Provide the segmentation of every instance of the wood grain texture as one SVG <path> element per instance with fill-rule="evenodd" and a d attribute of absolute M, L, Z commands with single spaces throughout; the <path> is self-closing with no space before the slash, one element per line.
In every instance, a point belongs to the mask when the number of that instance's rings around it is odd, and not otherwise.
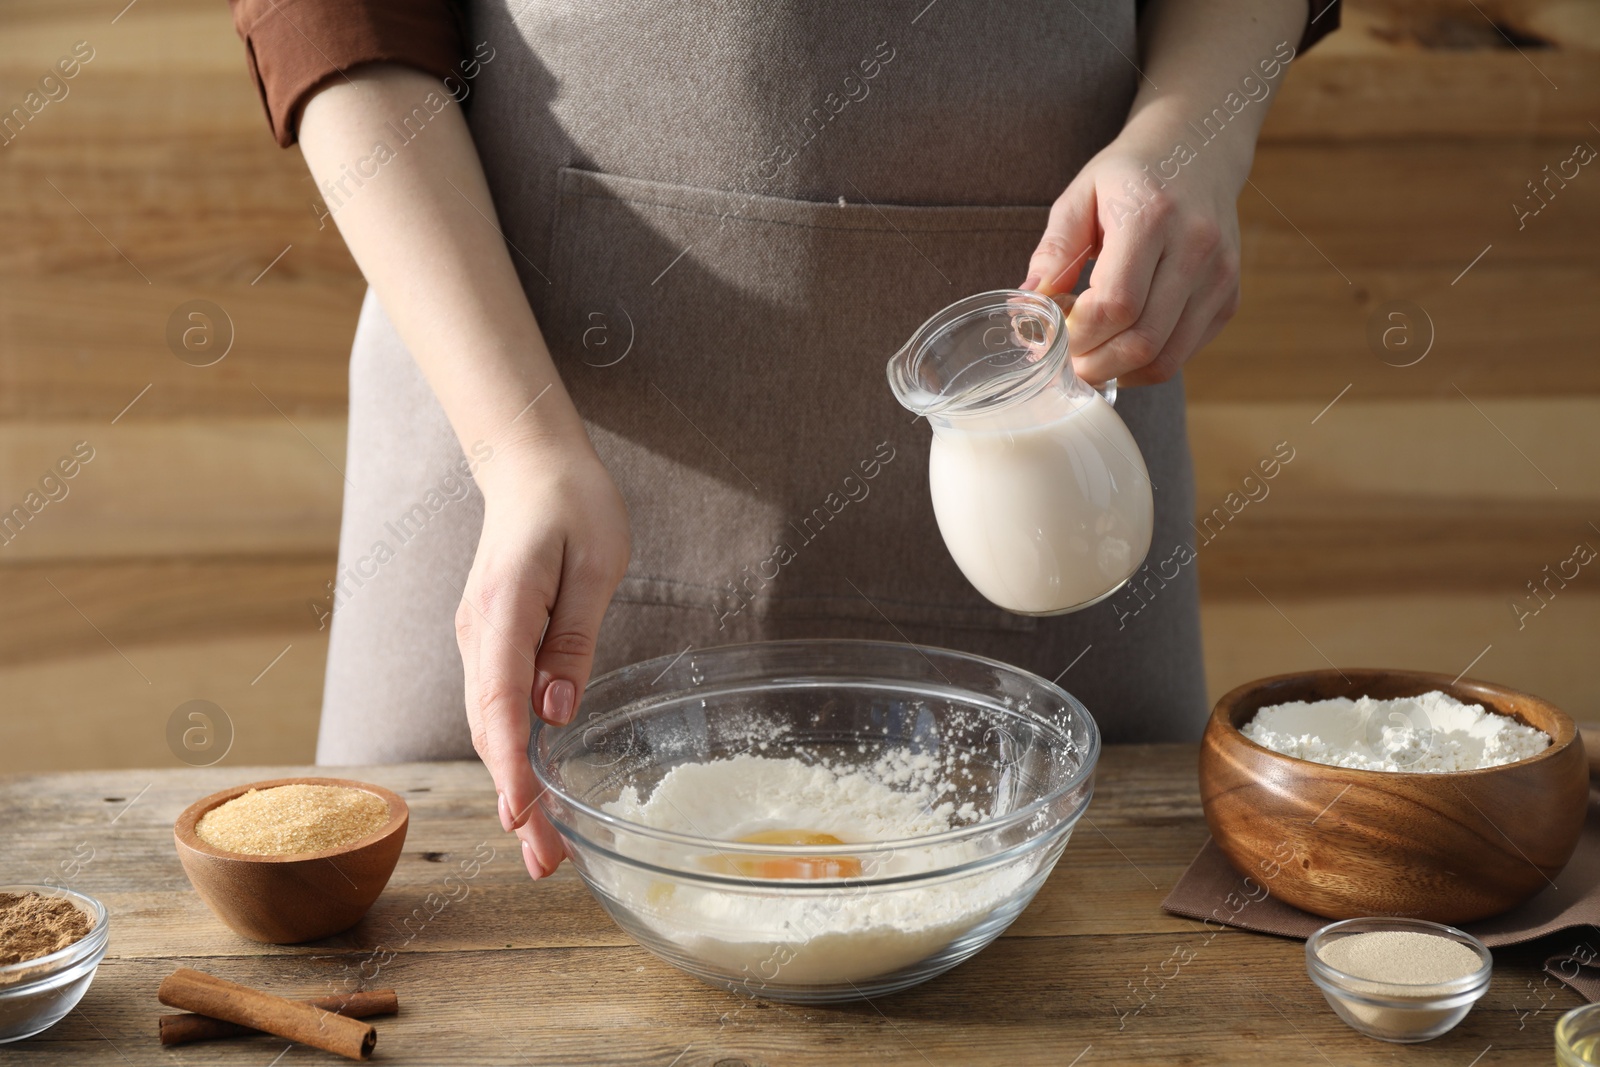
<path fill-rule="evenodd" d="M 0 257 L 0 274 L 30 276 L 70 286 L 75 280 L 145 285 L 162 317 L 179 298 L 270 286 L 311 290 L 336 279 L 348 300 L 355 269 L 330 225 L 318 230 L 311 188 L 294 150 L 279 153 L 270 164 L 255 158 L 240 132 L 237 161 L 209 146 L 200 159 L 172 159 L 166 167 L 134 150 L 109 167 L 101 155 L 59 158 L 48 143 L 25 144 L 32 127 L 5 149 L 9 166 L 0 172 L 0 188 L 7 196 L 0 219 L 16 236 Z M 1532 194 L 1526 185 L 1573 154 L 1575 137 L 1529 137 L 1482 141 L 1423 139 L 1354 142 L 1300 141 L 1263 145 L 1240 201 L 1243 225 L 1258 244 L 1246 261 L 1254 265 L 1322 263 L 1316 246 L 1342 269 L 1376 270 L 1402 263 L 1440 266 L 1446 286 L 1488 241 L 1504 241 L 1493 262 L 1586 263 L 1572 232 L 1594 222 L 1600 200 L 1590 188 L 1588 168 L 1544 191 L 1551 202 L 1521 225 L 1510 204 Z M 215 204 L 174 203 L 163 191 L 202 183 Z M 190 231 L 196 210 L 219 216 L 201 245 Z M 295 247 L 254 286 L 250 284 L 289 243 Z M 77 100 L 71 96 L 60 105 L 65 113 Z"/>
<path fill-rule="evenodd" d="M 1263 144 L 1299 141 L 1363 141 L 1445 137 L 1484 141 L 1532 136 L 1591 138 L 1589 126 L 1600 90 L 1591 50 L 1530 50 L 1537 69 L 1513 49 L 1503 46 L 1469 50 L 1429 49 L 1407 41 L 1386 41 L 1379 35 L 1390 31 L 1362 18 L 1361 5 L 1347 3 L 1344 28 L 1294 64 L 1261 133 Z"/>
<path fill-rule="evenodd" d="M 1454 594 L 1501 594 L 1506 619 L 1513 622 L 1512 603 L 1538 604 L 1526 584 L 1541 581 L 1582 542 L 1600 548 L 1600 536 L 1588 523 L 1600 510 L 1586 502 L 1559 499 L 1544 503 L 1410 499 L 1353 495 L 1340 499 L 1300 502 L 1245 510 L 1219 529 L 1213 516 L 1198 539 L 1202 596 L 1213 603 L 1229 600 L 1259 601 L 1259 590 L 1270 590 L 1273 598 L 1418 596 L 1447 591 Z"/>
<path fill-rule="evenodd" d="M 1240 871 L 1274 870 L 1273 891 L 1282 901 L 1329 919 L 1398 915 L 1458 925 L 1502 914 L 1554 882 L 1571 857 L 1582 832 L 1589 794 L 1588 763 L 1572 719 L 1546 701 L 1496 685 L 1444 675 L 1353 667 L 1274 676 L 1240 686 L 1218 700 L 1200 745 L 1199 786 L 1207 823 L 1221 850 Z M 1324 766 L 1275 753 L 1245 738 L 1239 730 L 1262 707 L 1288 702 L 1362 697 L 1389 699 L 1439 691 L 1545 731 L 1551 747 L 1531 759 L 1471 772 L 1407 774 Z"/>
<path fill-rule="evenodd" d="M 227 283 L 145 285 L 139 278 L 68 280 L 27 274 L 8 276 L 6 300 L 0 304 L 0 371 L 0 418 L 111 420 L 139 396 L 118 423 L 140 424 L 202 414 L 250 419 L 275 413 L 266 397 L 292 417 L 343 417 L 347 403 L 349 349 L 363 288 L 352 267 L 331 278 L 305 278 L 295 257 L 296 245 L 252 288 L 248 278 Z M 168 321 L 182 305 L 200 298 L 222 307 L 232 328 L 233 347 L 219 364 L 197 368 L 177 359 L 167 344 Z M 240 267 L 253 273 L 267 266 L 288 241 L 269 247 Z"/>
<path fill-rule="evenodd" d="M 1449 397 L 1456 382 L 1465 390 L 1530 397 L 1600 393 L 1600 374 L 1586 344 L 1600 325 L 1595 304 L 1558 298 L 1600 288 L 1600 269 L 1593 264 L 1496 264 L 1491 254 L 1468 274 L 1495 297 L 1448 285 L 1465 261 L 1452 270 L 1398 263 L 1363 273 L 1349 286 L 1322 261 L 1291 266 L 1245 266 L 1240 313 L 1185 373 L 1194 401 L 1326 401 L 1348 384 L 1368 399 Z M 148 385 L 147 392 L 119 422 L 140 423 L 202 413 L 210 417 L 258 418 L 271 412 L 263 393 L 293 418 L 342 416 L 346 404 L 348 354 L 361 288 L 353 277 L 328 285 L 278 284 L 273 277 L 290 264 L 287 256 L 259 286 L 150 289 L 138 280 L 76 283 L 71 299 L 62 299 L 62 282 L 21 276 L 7 286 L 11 297 L 0 306 L 0 379 L 0 417 L 41 419 L 112 418 Z M 237 339 L 235 349 L 214 368 L 193 368 L 172 357 L 163 338 L 167 318 L 183 301 L 209 298 L 229 312 Z M 1366 337 L 1369 323 L 1382 317 L 1390 300 L 1414 300 L 1430 315 L 1435 348 L 1420 365 L 1404 368 L 1384 365 Z"/>
<path fill-rule="evenodd" d="M 168 725 L 183 704 L 200 698 L 219 707 L 233 729 L 229 763 L 310 761 L 314 751 L 327 649 L 327 635 L 265 629 L 245 635 L 216 639 L 194 638 L 117 646 L 0 666 L 0 684 L 6 695 L 8 713 L 0 716 L 0 763 L 9 771 L 111 767 L 182 767 L 185 756 L 169 744 Z M 187 758 L 211 760 L 214 752 Z"/>
<path fill-rule="evenodd" d="M 326 640 L 327 583 L 336 572 L 333 555 L 191 556 L 161 559 L 47 561 L 0 566 L 0 600 L 13 609 L 0 618 L 0 667 L 48 662 L 111 651 L 113 647 L 137 647 L 181 643 L 199 644 L 217 639 L 285 634 L 287 640 Z"/>
<path fill-rule="evenodd" d="M 263 1036 L 170 1053 L 157 1044 L 154 990 L 180 964 L 287 996 L 322 995 L 362 982 L 399 991 L 402 1014 L 378 1021 L 381 1058 L 399 1064 L 547 1065 L 580 1063 L 695 1067 L 862 1062 L 915 1065 L 1082 1064 L 1387 1064 L 1395 1049 L 1359 1036 L 1338 1021 L 1306 976 L 1300 942 L 1233 931 L 1210 937 L 1197 924 L 1160 913 L 1159 901 L 1207 836 L 1195 783 L 1194 746 L 1111 747 L 1103 756 L 1095 801 L 1048 884 L 1007 935 L 969 962 L 922 987 L 868 1004 L 805 1009 L 753 1001 L 687 979 L 624 938 L 565 866 L 551 879 L 532 885 L 497 824 L 488 776 L 474 763 L 351 768 L 349 775 L 395 788 L 412 808 L 412 829 L 388 889 L 361 925 L 322 944 L 280 948 L 247 941 L 226 930 L 188 890 L 171 844 L 171 821 L 196 797 L 247 779 L 293 775 L 295 767 L 18 776 L 0 784 L 0 845 L 25 873 L 48 874 L 82 842 L 95 849 L 93 860 L 57 877 L 105 902 L 112 912 L 112 948 L 79 1009 L 55 1028 L 7 1051 L 40 1065 L 95 1062 L 168 1063 L 173 1055 L 219 1064 L 262 1064 L 285 1046 Z M 1537 971 L 1545 949 L 1535 946 L 1496 952 L 1497 981 L 1460 1027 L 1437 1041 L 1405 1050 L 1407 1063 L 1456 1067 L 1528 1063 L 1549 1053 L 1553 1020 L 1580 999 Z M 466 895 L 423 922 L 417 916 L 427 895 L 460 884 Z"/>
<path fill-rule="evenodd" d="M 65 485 L 65 498 L 28 506 L 37 512 L 7 528 L 6 562 L 25 560 L 276 553 L 290 556 L 334 550 L 344 479 L 344 419 L 292 418 L 264 404 L 264 414 L 253 419 L 132 422 L 0 422 L 0 510 L 10 515 L 82 441 L 94 454 Z"/>
<path fill-rule="evenodd" d="M 1275 404 L 1194 403 L 1188 415 L 1197 468 L 1197 515 L 1219 508 L 1281 440 L 1296 452 L 1255 513 L 1313 504 L 1323 517 L 1348 511 L 1354 523 L 1367 510 L 1362 500 L 1418 501 L 1418 517 L 1426 521 L 1433 503 L 1479 508 L 1501 502 L 1515 507 L 1494 517 L 1502 525 L 1520 514 L 1530 530 L 1569 536 L 1544 521 L 1552 510 L 1576 517 L 1600 497 L 1600 402 L 1588 398 L 1535 399 L 1453 388 L 1435 400 L 1374 401 L 1352 390 L 1324 415 L 1320 411 L 1338 396 Z M 18 506 L 77 441 L 88 441 L 96 455 L 69 484 L 67 498 L 46 505 L 1 548 L 8 562 L 58 559 L 275 553 L 281 556 L 330 553 L 336 536 L 342 479 L 344 422 L 340 419 L 274 417 L 104 426 L 79 422 L 0 425 L 0 503 Z"/>
<path fill-rule="evenodd" d="M 1600 401 L 1591 398 L 1503 399 L 1491 393 L 1455 392 L 1436 401 L 1372 402 L 1352 391 L 1343 398 L 1287 404 L 1195 404 L 1189 412 L 1191 443 L 1197 464 L 1196 511 L 1202 515 L 1223 502 L 1227 492 L 1243 491 L 1243 481 L 1284 441 L 1294 454 L 1270 485 L 1271 498 L 1260 502 L 1261 512 L 1282 504 L 1335 501 L 1338 505 L 1373 497 L 1430 502 L 1449 501 L 1541 508 L 1566 500 L 1593 507 L 1600 499 Z"/>
<path fill-rule="evenodd" d="M 1593 5 L 1552 0 L 1349 0 L 1344 29 L 1292 64 L 1265 128 L 1257 168 L 1241 199 L 1244 273 L 1242 313 L 1187 372 L 1201 512 L 1212 510 L 1277 440 L 1290 440 L 1300 457 L 1199 556 L 1211 692 L 1285 669 L 1376 661 L 1455 673 L 1491 645 L 1477 671 L 1600 716 L 1600 682 L 1589 667 L 1600 607 L 1581 579 L 1520 630 L 1510 604 L 1600 516 L 1594 338 L 1600 331 L 1599 273 L 1591 246 L 1600 196 L 1590 167 L 1519 231 L 1510 203 L 1577 139 L 1600 144 L 1600 77 Z M 290 762 L 311 758 L 326 637 L 307 606 L 331 574 L 342 482 L 306 437 L 342 467 L 348 345 L 364 286 L 333 226 L 318 228 L 303 159 L 273 146 L 221 0 L 144 0 L 120 15 L 98 0 L 13 0 L 0 17 L 0 103 L 16 100 L 75 40 L 90 40 L 97 56 L 0 157 L 0 508 L 14 505 L 79 432 L 105 452 L 0 555 L 0 681 L 17 713 L 0 717 L 0 769 L 177 764 L 162 735 L 168 714 L 197 696 L 223 706 L 239 728 L 231 761 Z M 191 368 L 168 351 L 164 331 L 174 308 L 192 298 L 220 303 L 234 324 L 236 346 L 215 367 Z M 1366 339 L 1370 321 L 1395 299 L 1415 300 L 1431 316 L 1437 344 L 1416 367 L 1384 366 Z M 1561 489 L 1554 491 L 1456 391 L 1458 385 Z M 1310 420 L 1348 384 L 1351 390 L 1313 426 Z"/>
<path fill-rule="evenodd" d="M 1309 597 L 1287 596 L 1264 581 L 1248 597 L 1216 599 L 1203 607 L 1208 690 L 1213 700 L 1237 685 L 1285 671 L 1368 665 L 1432 671 L 1453 677 L 1471 667 L 1471 674 L 1540 695 L 1577 718 L 1600 720 L 1600 676 L 1593 670 L 1594 634 L 1600 631 L 1600 595 L 1569 589 L 1520 628 L 1511 608 L 1512 596 L 1441 591 L 1347 594 L 1326 588 Z"/>
<path fill-rule="evenodd" d="M 1538 214 L 1521 225 L 1511 205 L 1520 197 L 1532 197 L 1526 185 L 1574 154 L 1571 139 L 1476 142 L 1420 139 L 1395 143 L 1292 143 L 1259 153 L 1239 203 L 1241 228 L 1250 236 L 1245 262 L 1258 269 L 1318 265 L 1352 286 L 1399 263 L 1438 270 L 1440 289 L 1448 286 L 1488 244 L 1495 247 L 1478 265 L 1593 264 L 1592 254 L 1572 236 L 1600 223 L 1600 182 L 1590 182 L 1586 167 Z M 1488 301 L 1496 296 L 1473 271 L 1455 285 Z"/>
<path fill-rule="evenodd" d="M 1600 264 L 1501 264 L 1489 254 L 1468 272 L 1475 286 L 1449 284 L 1467 262 L 1445 269 L 1409 263 L 1403 249 L 1395 249 L 1393 265 L 1358 272 L 1349 286 L 1324 262 L 1276 266 L 1244 265 L 1240 311 L 1218 338 L 1184 369 L 1191 402 L 1314 403 L 1313 414 L 1348 385 L 1355 400 L 1458 399 L 1457 386 L 1471 395 L 1544 399 L 1593 395 L 1600 390 L 1600 371 L 1588 354 L 1600 323 L 1600 310 L 1591 302 L 1562 302 L 1559 295 L 1600 291 Z M 1410 352 L 1382 348 L 1383 332 L 1398 327 L 1389 340 L 1414 345 Z M 1389 317 L 1401 299 L 1419 306 L 1423 315 L 1402 310 L 1400 320 Z M 1246 257 L 1255 247 L 1247 237 Z"/>
<path fill-rule="evenodd" d="M 1591 55 L 1600 48 L 1600 22 L 1593 5 L 1557 0 L 1350 0 L 1343 5 L 1341 29 L 1292 66 L 1292 74 L 1263 131 L 1263 141 L 1286 139 L 1328 140 L 1439 137 L 1478 139 L 1563 134 L 1587 138 L 1600 81 Z"/>

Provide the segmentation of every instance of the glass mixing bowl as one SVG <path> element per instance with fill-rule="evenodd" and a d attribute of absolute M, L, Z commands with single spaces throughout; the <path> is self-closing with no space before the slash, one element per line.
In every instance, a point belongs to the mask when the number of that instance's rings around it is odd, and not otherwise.
<path fill-rule="evenodd" d="M 718 647 L 635 664 L 594 680 L 572 725 L 535 727 L 529 757 L 545 789 L 539 802 L 591 892 L 626 932 L 668 962 L 714 985 L 770 999 L 811 1002 L 858 999 L 902 990 L 951 969 L 989 944 L 1020 914 L 1048 876 L 1090 800 L 1100 743 L 1096 724 L 1081 703 L 1053 683 L 1003 663 L 951 651 L 884 642 L 811 640 Z M 932 831 L 899 839 L 787 844 L 701 834 L 695 817 L 680 809 L 658 826 L 628 816 L 680 765 L 745 756 L 799 762 L 839 778 L 838 793 L 870 783 L 912 796 Z M 698 820 L 759 815 L 760 796 L 737 799 L 696 798 Z"/>

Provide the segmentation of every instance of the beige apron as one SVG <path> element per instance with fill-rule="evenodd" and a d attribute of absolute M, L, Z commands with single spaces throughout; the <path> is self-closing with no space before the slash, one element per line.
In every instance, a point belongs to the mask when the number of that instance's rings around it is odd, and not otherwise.
<path fill-rule="evenodd" d="M 1144 451 L 1157 492 L 1151 564 L 1125 592 L 1075 616 L 1022 618 L 989 605 L 964 580 L 941 543 L 927 491 L 928 428 L 899 408 L 885 381 L 884 362 L 924 318 L 964 294 L 1020 283 L 1054 197 L 1123 122 L 1137 81 L 1132 1 L 748 4 L 747 0 L 583 4 L 536 0 L 507 7 L 489 0 L 473 5 L 471 39 L 494 50 L 473 85 L 469 117 L 514 259 L 567 386 L 631 512 L 634 557 L 603 624 L 595 672 L 697 646 L 801 636 L 862 636 L 977 651 L 1059 680 L 1088 705 L 1110 740 L 1195 738 L 1205 715 L 1194 564 L 1170 561 L 1189 542 L 1193 499 L 1180 382 L 1124 392 L 1118 406 Z M 482 498 L 457 472 L 463 458 L 443 414 L 381 308 L 368 294 L 352 354 L 348 486 L 318 760 L 335 763 L 471 756 L 452 621 L 481 526 Z"/>

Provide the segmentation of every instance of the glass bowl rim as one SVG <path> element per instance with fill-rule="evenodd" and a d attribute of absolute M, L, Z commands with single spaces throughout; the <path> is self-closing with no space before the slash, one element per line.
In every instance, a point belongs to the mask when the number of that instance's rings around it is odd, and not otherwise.
<path fill-rule="evenodd" d="M 1331 986 L 1341 995 L 1359 999 L 1364 1003 L 1402 1007 L 1428 1007 L 1427 1001 L 1452 999 L 1462 994 L 1473 994 L 1473 1001 L 1486 992 L 1492 978 L 1493 958 L 1490 950 L 1483 942 L 1459 928 L 1426 920 L 1397 916 L 1365 916 L 1332 922 L 1320 928 L 1307 938 L 1305 948 L 1308 974 L 1318 986 Z M 1362 978 L 1327 964 L 1316 951 L 1335 933 L 1355 934 L 1365 932 L 1379 932 L 1380 928 L 1445 937 L 1472 949 L 1480 959 L 1479 968 L 1460 978 L 1444 983 L 1412 983 Z M 1363 986 L 1415 987 L 1416 996 L 1375 993 Z M 1358 924 L 1383 924 L 1375 930 L 1348 929 Z"/>
<path fill-rule="evenodd" d="M 608 813 L 571 795 L 547 774 L 541 759 L 530 759 L 533 771 L 544 790 L 595 821 L 626 833 L 695 848 L 725 845 L 742 854 L 793 857 L 848 855 L 945 844 L 1026 822 L 1051 803 L 1082 785 L 1095 771 L 1102 746 L 1098 725 L 1084 704 L 1053 681 L 997 659 L 963 651 L 903 642 L 839 638 L 804 638 L 719 645 L 696 650 L 703 655 L 731 656 L 757 649 L 799 649 L 844 646 L 860 649 L 875 647 L 917 652 L 926 660 L 929 652 L 991 667 L 1031 680 L 1051 695 L 1063 698 L 1068 708 L 1084 720 L 1088 735 L 1083 758 L 1064 783 L 1001 817 L 927 835 L 856 844 L 798 846 L 737 842 L 651 827 Z M 615 669 L 590 683 L 588 690 L 626 671 L 675 662 L 678 657 L 665 655 Z M 528 742 L 530 755 L 536 752 L 541 739 L 557 729 L 537 718 Z M 1035 714 L 1028 720 L 1059 737 L 1062 729 Z M 569 730 L 578 724 L 576 720 L 558 729 Z M 662 704 L 672 696 L 663 694 Z M 1088 800 L 1078 810 L 1086 809 Z"/>
<path fill-rule="evenodd" d="M 84 893 L 62 886 L 45 883 L 0 883 L 0 893 L 22 893 L 35 892 L 45 896 L 65 897 L 90 916 L 92 921 L 90 929 L 82 938 L 52 953 L 0 967 L 0 979 L 13 975 L 39 973 L 12 984 L 0 984 L 0 999 L 25 994 L 35 986 L 52 980 L 83 961 L 102 954 L 107 946 L 109 922 L 109 911 L 100 901 Z"/>
<path fill-rule="evenodd" d="M 1570 1032 L 1579 1025 L 1580 1021 L 1586 1021 L 1590 1017 L 1600 1014 L 1600 1001 L 1581 1005 L 1565 1012 L 1558 1018 L 1554 1026 L 1554 1036 L 1557 1053 L 1573 1053 L 1572 1042 L 1579 1034 Z"/>

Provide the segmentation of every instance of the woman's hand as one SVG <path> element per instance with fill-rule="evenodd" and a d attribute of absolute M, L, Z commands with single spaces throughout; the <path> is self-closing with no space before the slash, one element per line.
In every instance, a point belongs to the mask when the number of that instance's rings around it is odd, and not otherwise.
<path fill-rule="evenodd" d="M 564 856 L 562 841 L 537 808 L 539 789 L 527 756 L 532 708 L 550 724 L 570 723 L 589 678 L 600 622 L 629 561 L 630 537 L 625 503 L 581 430 L 563 439 L 499 449 L 477 472 L 486 500 L 482 534 L 455 621 L 465 674 L 465 701 L 474 747 L 495 780 L 501 825 L 521 838 L 525 863 L 534 879 L 553 872 Z"/>
<path fill-rule="evenodd" d="M 1219 159 L 1196 159 L 1169 180 L 1160 177 L 1157 166 L 1171 158 L 1174 140 L 1143 134 L 1132 126 L 1090 161 L 1054 204 L 1044 237 L 1030 261 L 1026 287 L 1048 296 L 1071 292 L 1086 260 L 1096 257 L 1088 289 L 1072 304 L 1068 316 L 1069 348 L 1077 375 L 1095 384 L 1116 377 L 1123 386 L 1166 382 L 1197 351 L 1216 336 L 1238 308 L 1240 236 L 1235 203 L 1244 179 Z"/>
<path fill-rule="evenodd" d="M 1238 307 L 1240 239 L 1236 205 L 1251 168 L 1257 136 L 1309 20 L 1307 0 L 1150 0 L 1139 17 L 1139 87 L 1122 132 L 1087 164 L 1053 206 L 1045 235 L 1032 257 L 1025 286 L 1050 296 L 1071 292 L 1086 259 L 1097 257 L 1088 287 L 1068 312 L 1069 346 L 1076 373 L 1095 384 L 1115 376 L 1124 384 L 1153 384 L 1170 379 L 1191 356 L 1218 334 Z"/>
<path fill-rule="evenodd" d="M 473 744 L 495 780 L 501 824 L 521 837 L 525 863 L 535 879 L 553 871 L 564 855 L 560 839 L 537 811 L 537 785 L 527 755 L 532 710 L 553 724 L 572 720 L 588 679 L 600 621 L 629 560 L 629 530 L 625 505 L 594 451 L 557 373 L 511 259 L 469 130 L 437 78 L 409 68 L 378 63 L 361 66 L 324 87 L 307 103 L 299 129 L 302 149 L 321 187 L 331 189 L 430 92 L 447 101 L 428 125 L 427 147 L 402 152 L 384 165 L 382 180 L 367 181 L 338 205 L 334 221 L 442 406 L 465 452 L 487 442 L 495 451 L 475 472 L 485 499 L 485 524 L 456 618 Z"/>

